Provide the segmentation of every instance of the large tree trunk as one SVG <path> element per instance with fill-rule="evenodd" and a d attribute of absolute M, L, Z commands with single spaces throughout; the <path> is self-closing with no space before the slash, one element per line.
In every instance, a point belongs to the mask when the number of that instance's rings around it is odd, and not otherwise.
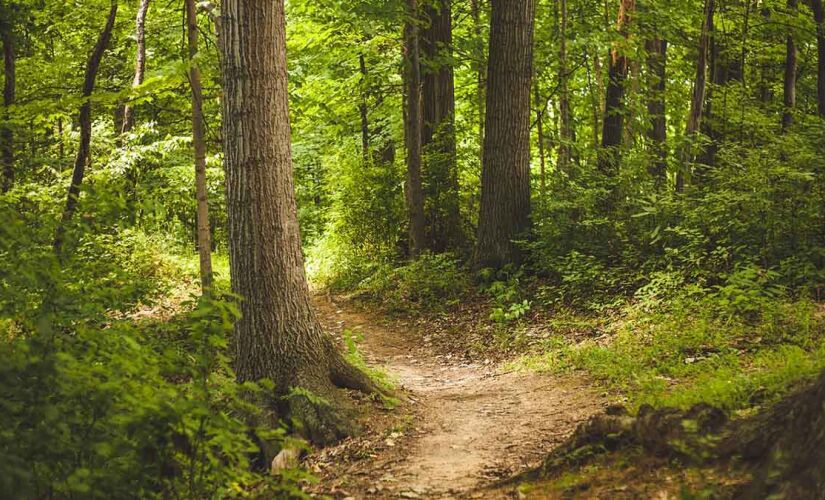
<path fill-rule="evenodd" d="M 535 5 L 533 0 L 493 0 L 492 4 L 487 81 L 486 119 L 478 233 L 474 261 L 475 268 L 499 267 L 520 261 L 520 252 L 513 240 L 526 234 L 530 226 L 530 100 L 532 73 L 533 38 Z"/>
<path fill-rule="evenodd" d="M 14 104 L 15 98 L 16 74 L 16 59 L 13 29 L 9 20 L 1 20 L 0 25 L 3 46 L 4 62 L 4 84 L 3 97 L 4 113 L 3 118 L 5 122 L 0 130 L 0 156 L 2 156 L 3 171 L 2 192 L 4 193 L 10 190 L 13 185 L 15 173 L 14 168 L 14 138 L 8 108 Z"/>
<path fill-rule="evenodd" d="M 75 212 L 89 154 L 92 128 L 91 109 L 90 97 L 94 89 L 97 73 L 102 57 L 111 37 L 117 13 L 117 1 L 113 1 L 108 16 L 106 23 L 88 59 L 82 91 L 82 95 L 84 100 L 79 112 L 78 119 L 80 130 L 80 140 L 76 157 L 71 181 L 68 191 L 65 208 L 56 230 L 53 247 L 58 256 L 62 249 L 66 226 Z"/>
<path fill-rule="evenodd" d="M 795 43 L 793 30 L 789 30 L 786 36 L 786 55 L 784 72 L 783 93 L 783 101 L 782 130 L 784 132 L 792 126 L 794 118 L 793 114 L 796 103 L 796 84 L 797 62 L 797 48 Z M 787 6 L 789 13 L 795 14 L 797 9 L 797 0 L 787 0 Z"/>
<path fill-rule="evenodd" d="M 666 67 L 667 41 L 655 38 L 646 42 L 648 74 L 649 85 L 647 107 L 650 122 L 647 134 L 653 154 L 653 160 L 649 167 L 649 172 L 653 177 L 657 186 L 661 187 L 665 184 L 667 171 L 666 112 L 665 92 L 666 88 Z"/>
<path fill-rule="evenodd" d="M 424 175 L 425 213 L 426 227 L 429 233 L 427 239 L 429 249 L 437 253 L 458 248 L 463 241 L 459 213 L 455 123 L 455 98 L 452 56 L 452 25 L 450 0 L 437 0 L 425 7 L 424 14 L 430 25 L 422 32 L 421 41 L 422 67 L 426 69 L 423 74 L 423 107 L 422 146 L 425 162 Z"/>
<path fill-rule="evenodd" d="M 567 0 L 558 0 L 559 30 L 559 71 L 558 76 L 559 96 L 558 100 L 559 112 L 558 170 L 567 173 L 571 155 L 570 150 L 573 139 L 570 102 L 568 81 L 569 81 L 566 40 L 567 36 Z"/>
<path fill-rule="evenodd" d="M 690 165 L 694 161 L 693 144 L 696 135 L 700 129 L 706 91 L 708 59 L 710 48 L 710 37 L 714 28 L 713 23 L 715 8 L 714 0 L 705 0 L 703 23 L 700 32 L 696 72 L 686 126 L 685 141 L 680 154 L 680 168 L 676 176 L 676 192 L 682 192 L 686 183 Z"/>
<path fill-rule="evenodd" d="M 373 392 L 374 386 L 366 376 L 344 361 L 331 340 L 322 330 L 311 306 L 301 247 L 292 171 L 287 83 L 284 0 L 225 0 L 222 4 L 221 42 L 224 86 L 223 111 L 224 162 L 226 174 L 230 267 L 233 292 L 244 298 L 240 303 L 241 318 L 235 324 L 236 346 L 236 373 L 240 381 L 273 380 L 280 417 L 296 417 L 302 423 L 305 435 L 314 442 L 327 443 L 354 431 L 352 421 L 346 417 L 347 400 L 338 386 Z M 306 391 L 324 398 L 329 404 L 321 404 Z"/>
<path fill-rule="evenodd" d="M 140 86 L 144 80 L 146 56 L 145 35 L 145 24 L 150 0 L 140 0 L 140 2 L 136 17 L 136 51 L 135 72 L 132 87 L 134 88 Z M 134 109 L 128 102 L 123 109 L 123 119 L 121 132 L 126 133 L 130 131 L 134 123 Z"/>
<path fill-rule="evenodd" d="M 405 68 L 404 77 L 406 94 L 405 119 L 405 138 L 407 153 L 407 173 L 405 190 L 408 219 L 408 235 L 409 251 L 412 256 L 418 256 L 425 248 L 425 221 L 422 176 L 422 115 L 421 82 L 419 44 L 419 9 L 417 0 L 408 0 L 408 9 L 404 32 Z"/>
<path fill-rule="evenodd" d="M 197 6 L 194 0 L 185 0 L 186 7 L 189 62 L 189 78 L 192 95 L 192 115 L 193 143 L 195 166 L 195 175 L 197 212 L 197 245 L 199 256 L 201 285 L 205 294 L 212 286 L 211 238 L 209 220 L 206 169 L 206 152 L 201 75 L 196 60 L 198 52 L 198 41 Z"/>

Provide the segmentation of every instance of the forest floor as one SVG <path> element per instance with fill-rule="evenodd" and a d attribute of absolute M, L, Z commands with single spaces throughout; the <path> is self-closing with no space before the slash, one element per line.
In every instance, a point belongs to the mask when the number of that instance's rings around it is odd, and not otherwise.
<path fill-rule="evenodd" d="M 368 312 L 353 304 L 326 296 L 316 296 L 316 309 L 328 330 L 338 336 L 357 335 L 358 347 L 368 366 L 382 370 L 394 381 L 401 401 L 394 409 L 373 410 L 361 436 L 311 454 L 305 461 L 321 481 L 310 491 L 339 498 L 510 498 L 519 496 L 512 487 L 496 487 L 498 481 L 539 466 L 549 451 L 566 439 L 579 424 L 604 407 L 606 400 L 581 376 L 544 375 L 528 372 L 506 371 L 503 364 L 488 360 L 475 361 L 445 353 L 424 340 L 427 333 L 422 326 Z"/>

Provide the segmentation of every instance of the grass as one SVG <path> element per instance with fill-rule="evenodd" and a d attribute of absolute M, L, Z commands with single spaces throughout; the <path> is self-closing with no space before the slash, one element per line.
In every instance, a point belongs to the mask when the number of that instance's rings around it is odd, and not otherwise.
<path fill-rule="evenodd" d="M 363 340 L 363 335 L 347 329 L 343 331 L 343 336 L 345 343 L 346 349 L 344 353 L 345 358 L 348 362 L 368 375 L 370 378 L 382 391 L 381 398 L 385 406 L 389 409 L 395 408 L 400 404 L 400 400 L 392 396 L 387 395 L 394 392 L 397 386 L 397 381 L 388 373 L 378 368 L 371 367 L 367 365 L 362 354 L 358 348 L 358 344 Z"/>
<path fill-rule="evenodd" d="M 560 334 L 550 337 L 538 352 L 526 355 L 511 363 L 508 368 L 557 373 L 577 369 L 587 371 L 610 392 L 623 398 L 634 408 L 644 404 L 685 408 L 699 402 L 706 402 L 730 411 L 739 410 L 774 399 L 798 381 L 814 376 L 825 367 L 825 321 L 816 304 L 809 301 L 776 301 L 765 305 L 757 318 L 720 314 L 706 299 L 689 301 L 677 301 L 666 310 L 651 312 L 635 305 L 628 305 L 607 335 L 573 343 Z"/>

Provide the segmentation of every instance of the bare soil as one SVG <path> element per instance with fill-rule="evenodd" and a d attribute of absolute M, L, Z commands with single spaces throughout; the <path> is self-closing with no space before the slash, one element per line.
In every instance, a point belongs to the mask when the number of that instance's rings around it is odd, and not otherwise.
<path fill-rule="evenodd" d="M 346 330 L 362 335 L 359 347 L 369 366 L 380 368 L 395 379 L 402 402 L 393 410 L 374 409 L 365 423 L 366 430 L 361 436 L 311 454 L 305 461 L 320 478 L 320 483 L 310 488 L 311 492 L 341 498 L 509 498 L 518 495 L 510 488 L 496 487 L 495 482 L 539 465 L 548 452 L 565 440 L 580 423 L 604 407 L 604 399 L 581 377 L 503 371 L 501 365 L 489 360 L 473 361 L 435 351 L 424 342 L 427 328 L 365 312 L 350 304 L 320 296 L 315 300 L 319 315 L 332 334 L 341 335 Z"/>

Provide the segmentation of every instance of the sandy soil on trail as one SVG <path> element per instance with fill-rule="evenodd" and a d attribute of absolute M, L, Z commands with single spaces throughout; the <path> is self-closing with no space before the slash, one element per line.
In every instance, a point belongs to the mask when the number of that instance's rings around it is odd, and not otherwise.
<path fill-rule="evenodd" d="M 582 379 L 503 371 L 499 367 L 462 361 L 425 350 L 418 334 L 401 322 L 392 322 L 369 316 L 319 296 L 316 303 L 322 321 L 336 335 L 348 329 L 364 335 L 359 347 L 370 365 L 381 367 L 393 376 L 408 398 L 397 411 L 403 424 L 397 421 L 384 429 L 371 429 L 372 436 L 357 438 L 310 457 L 309 461 L 321 477 L 320 491 L 341 498 L 498 498 L 510 496 L 500 490 L 484 490 L 485 485 L 538 465 L 549 450 L 563 441 L 579 423 L 602 408 L 604 402 Z"/>

